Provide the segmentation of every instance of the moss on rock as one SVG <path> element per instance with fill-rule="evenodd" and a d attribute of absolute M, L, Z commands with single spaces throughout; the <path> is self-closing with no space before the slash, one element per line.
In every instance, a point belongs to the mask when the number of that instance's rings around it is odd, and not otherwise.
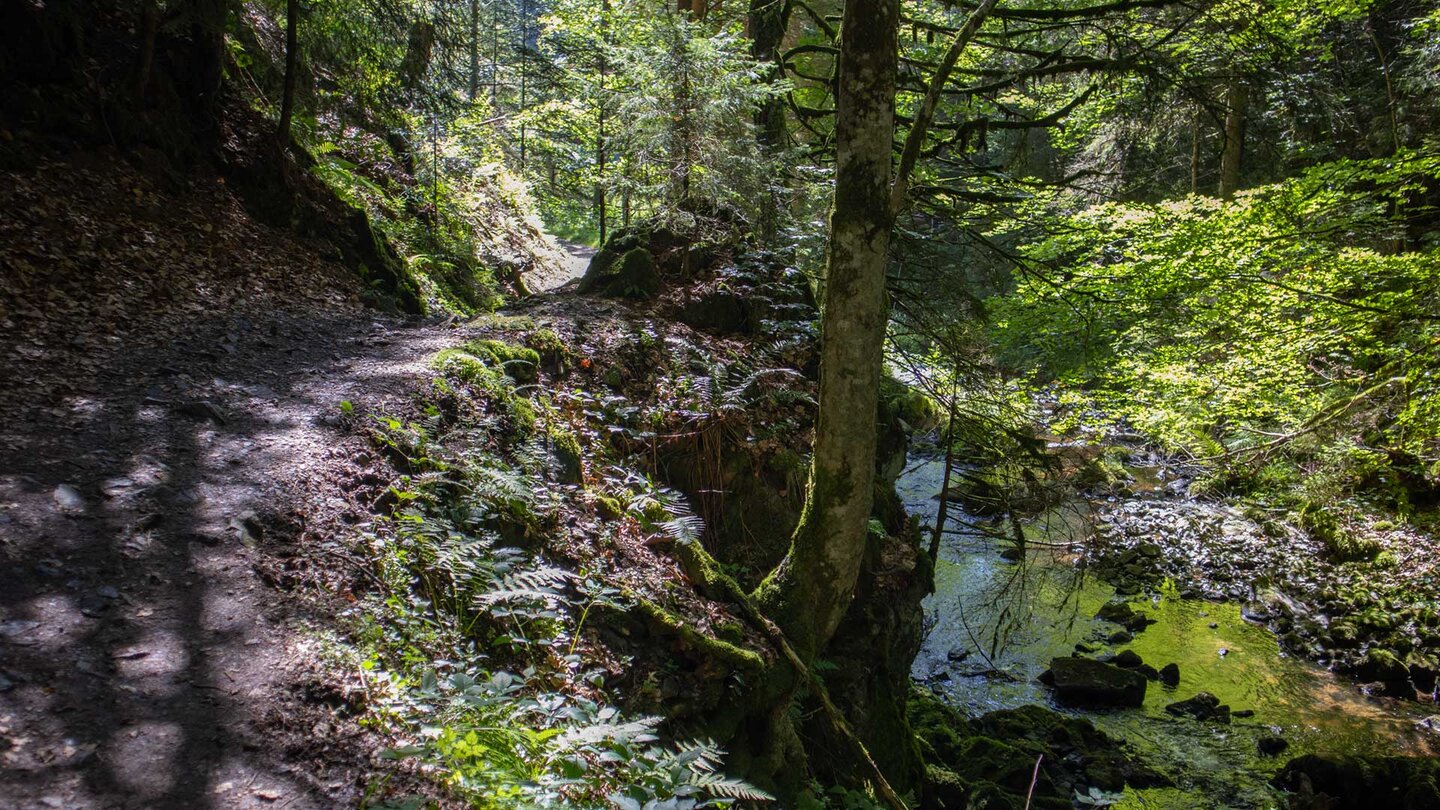
<path fill-rule="evenodd" d="M 519 383 L 534 383 L 538 378 L 540 355 L 533 349 L 504 342 L 498 340 L 483 339 L 466 342 L 465 348 L 471 354 L 484 360 L 490 365 L 499 367 L 507 376 Z"/>

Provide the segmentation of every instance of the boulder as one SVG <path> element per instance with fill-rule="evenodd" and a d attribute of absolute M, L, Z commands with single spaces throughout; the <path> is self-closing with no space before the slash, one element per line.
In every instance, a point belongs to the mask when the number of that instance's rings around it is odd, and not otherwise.
<path fill-rule="evenodd" d="M 1410 673 L 1408 668 L 1396 655 L 1385 649 L 1371 649 L 1356 667 L 1356 674 L 1361 680 L 1381 683 L 1387 694 L 1401 695 L 1410 690 Z"/>
<path fill-rule="evenodd" d="M 1058 700 L 1071 706 L 1142 706 L 1147 685 L 1145 678 L 1139 673 L 1090 659 L 1072 657 L 1052 659 L 1047 681 L 1053 686 Z"/>
<path fill-rule="evenodd" d="M 750 311 L 744 298 L 731 290 L 721 288 L 706 291 L 696 297 L 688 299 L 680 308 L 677 315 L 682 322 L 692 327 L 703 331 L 722 334 L 745 332 L 749 330 L 751 325 Z"/>
<path fill-rule="evenodd" d="M 1155 621 L 1136 610 L 1128 603 L 1121 601 L 1119 602 L 1110 602 L 1102 606 L 1095 617 L 1118 624 L 1132 632 L 1140 632 Z"/>
<path fill-rule="evenodd" d="M 1275 735 L 1268 735 L 1260 738 L 1257 742 L 1257 749 L 1260 754 L 1264 756 L 1276 756 L 1288 748 L 1288 742 L 1282 737 Z"/>
<path fill-rule="evenodd" d="M 1230 720 L 1230 707 L 1220 703 L 1218 697 L 1206 692 L 1200 692 L 1190 699 L 1169 704 L 1164 708 L 1167 713 L 1177 716 L 1189 716 L 1201 721 L 1210 720 L 1228 724 Z"/>
<path fill-rule="evenodd" d="M 1172 687 L 1178 686 L 1180 679 L 1179 665 L 1175 663 L 1171 663 L 1166 665 L 1159 670 L 1159 680 L 1165 685 Z"/>
<path fill-rule="evenodd" d="M 1440 760 L 1402 757 L 1334 757 L 1311 754 L 1295 758 L 1285 765 L 1271 782 L 1278 787 L 1299 795 L 1290 804 L 1295 807 L 1323 807 L 1335 810 L 1368 810 L 1372 808 L 1394 808 L 1406 810 L 1440 810 L 1440 791 L 1436 788 L 1440 775 Z"/>
<path fill-rule="evenodd" d="M 595 293 L 610 297 L 649 298 L 660 291 L 661 277 L 654 256 L 647 247 L 648 240 L 644 234 L 626 233 L 612 238 L 592 259 L 576 291 L 584 294 Z"/>
<path fill-rule="evenodd" d="M 1137 669 L 1144 663 L 1141 657 L 1131 649 L 1126 649 L 1117 654 L 1111 663 L 1122 668 L 1129 669 Z"/>

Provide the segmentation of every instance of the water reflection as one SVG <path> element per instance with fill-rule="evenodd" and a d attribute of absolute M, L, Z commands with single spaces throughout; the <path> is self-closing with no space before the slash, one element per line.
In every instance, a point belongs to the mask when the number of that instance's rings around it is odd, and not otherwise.
<path fill-rule="evenodd" d="M 1265 781 L 1290 756 L 1308 752 L 1440 754 L 1436 738 L 1422 725 L 1426 708 L 1411 702 L 1369 698 L 1317 666 L 1284 656 L 1271 632 L 1243 620 L 1238 605 L 1154 596 L 1133 603 L 1155 623 L 1128 641 L 1118 626 L 1093 618 L 1100 607 L 1115 597 L 1114 589 L 1080 569 L 1073 547 L 1085 538 L 1089 518 L 1082 506 L 1061 507 L 1024 526 L 1025 551 L 1017 555 L 1013 528 L 1004 521 L 984 522 L 952 505 L 936 571 L 936 591 L 926 603 L 928 636 L 911 672 L 969 715 L 1034 703 L 1053 705 L 1049 691 L 1036 680 L 1052 658 L 1072 654 L 1078 647 L 1100 654 L 1129 648 L 1154 667 L 1178 663 L 1181 677 L 1177 688 L 1151 682 L 1143 709 L 1099 711 L 1062 710 L 1090 718 L 1099 728 L 1127 741 L 1189 790 L 1145 791 L 1128 799 L 1137 807 L 1273 807 L 1277 799 Z M 943 462 L 915 459 L 896 485 L 911 513 L 934 525 Z M 1164 705 L 1208 690 L 1233 708 L 1254 710 L 1255 716 L 1224 725 L 1170 717 Z M 1258 756 L 1258 738 L 1278 733 L 1291 744 L 1279 759 Z"/>

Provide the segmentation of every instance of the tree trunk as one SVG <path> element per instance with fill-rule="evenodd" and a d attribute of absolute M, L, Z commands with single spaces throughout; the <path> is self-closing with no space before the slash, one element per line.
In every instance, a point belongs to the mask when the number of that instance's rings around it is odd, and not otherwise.
<path fill-rule="evenodd" d="M 877 431 L 876 418 L 887 315 L 885 291 L 886 261 L 893 221 L 890 207 L 896 82 L 898 66 L 898 0 L 847 0 L 843 15 L 836 121 L 836 185 L 830 221 L 825 299 L 822 327 L 819 413 L 807 504 L 786 557 L 760 588 L 756 596 L 804 659 L 812 661 L 834 632 L 851 601 L 865 548 L 873 498 Z"/>
<path fill-rule="evenodd" d="M 596 152 L 597 170 L 595 190 L 595 203 L 597 215 L 599 242 L 603 246 L 607 237 L 608 223 L 608 205 L 605 185 L 606 179 L 605 175 L 607 159 L 607 82 L 609 71 L 608 63 L 610 0 L 601 0 L 599 24 L 600 30 L 600 47 L 598 61 L 598 71 L 599 89 L 597 101 L 597 115 Z"/>
<path fill-rule="evenodd" d="M 289 147 L 291 135 L 291 124 L 293 113 L 298 67 L 298 34 L 299 0 L 286 0 L 286 37 L 285 68 L 281 112 L 277 135 L 281 148 Z"/>
<path fill-rule="evenodd" d="M 779 64 L 781 46 L 788 27 L 792 4 L 783 0 L 751 0 L 747 16 L 747 30 L 751 40 L 751 55 L 761 67 L 764 81 L 773 85 L 783 77 L 783 71 Z M 755 114 L 756 138 L 767 153 L 776 153 L 784 145 L 786 138 L 785 101 L 780 94 L 771 94 L 762 101 Z M 781 200 L 778 192 L 773 189 L 766 193 L 765 207 L 760 218 L 760 237 L 765 244 L 773 243 L 778 230 L 781 213 Z"/>
<path fill-rule="evenodd" d="M 468 99 L 473 104 L 477 97 L 479 86 L 479 17 L 480 13 L 479 0 L 471 0 L 470 6 L 469 47 L 469 76 Z"/>
<path fill-rule="evenodd" d="M 1190 160 L 1190 194 L 1195 195 L 1199 194 L 1199 184 L 1201 164 L 1201 112 L 1198 108 L 1194 117 L 1192 128 L 1192 145 Z"/>
<path fill-rule="evenodd" d="M 747 27 L 751 41 L 751 55 L 763 68 L 766 82 L 773 83 L 780 78 L 779 51 L 790 21 L 791 3 L 781 0 L 751 0 L 747 17 Z M 768 97 L 755 113 L 758 138 L 762 145 L 773 148 L 783 144 L 785 132 L 785 112 L 784 101 L 779 95 Z"/>
<path fill-rule="evenodd" d="M 189 114 L 196 127 L 196 133 L 202 142 L 213 140 L 219 133 L 220 99 L 224 69 L 225 50 L 224 37 L 230 8 L 228 0 L 190 0 L 182 16 L 190 21 L 188 52 L 183 54 L 180 80 L 184 88 L 184 100 Z"/>
<path fill-rule="evenodd" d="M 1226 95 L 1225 140 L 1219 188 L 1219 196 L 1226 200 L 1230 200 L 1240 187 L 1245 128 L 1245 119 L 1248 103 L 1249 90 L 1242 78 L 1237 77 L 1230 82 Z"/>
<path fill-rule="evenodd" d="M 154 64 L 156 42 L 160 23 L 160 12 L 156 0 L 144 0 L 142 7 L 140 56 L 137 69 L 136 86 L 136 97 L 143 105 L 148 99 Z"/>

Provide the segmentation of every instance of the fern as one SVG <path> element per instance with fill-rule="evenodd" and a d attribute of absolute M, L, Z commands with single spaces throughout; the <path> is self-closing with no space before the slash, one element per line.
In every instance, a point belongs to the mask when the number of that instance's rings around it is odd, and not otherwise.
<path fill-rule="evenodd" d="M 698 516 L 691 514 L 677 516 L 673 519 L 660 524 L 666 535 L 676 542 L 681 543 L 687 543 L 698 542 L 702 536 L 705 528 L 704 521 Z"/>
<path fill-rule="evenodd" d="M 490 590 L 478 595 L 474 601 L 477 606 L 490 606 L 509 603 L 542 603 L 551 607 L 570 602 L 564 589 L 574 578 L 573 574 L 555 567 L 543 566 L 535 569 L 518 571 L 504 576 L 494 583 Z"/>

